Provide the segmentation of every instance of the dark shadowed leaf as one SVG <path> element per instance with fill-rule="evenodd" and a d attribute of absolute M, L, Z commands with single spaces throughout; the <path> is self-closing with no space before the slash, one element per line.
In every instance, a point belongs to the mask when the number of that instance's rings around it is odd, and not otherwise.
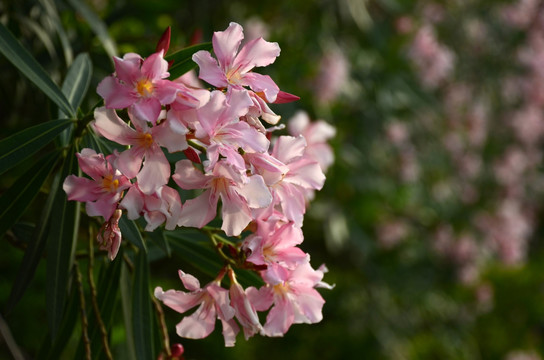
<path fill-rule="evenodd" d="M 52 81 L 50 77 L 41 66 L 18 41 L 4 25 L 0 22 L 0 52 L 31 81 L 47 96 L 56 103 L 66 116 L 75 117 L 75 111 L 58 86 Z"/>
<path fill-rule="evenodd" d="M 64 119 L 50 121 L 28 128 L 0 141 L 0 175 L 38 151 L 53 140 L 55 137 L 70 125 L 73 121 Z"/>
<path fill-rule="evenodd" d="M 41 259 L 44 250 L 49 229 L 50 220 L 50 216 L 54 199 L 59 186 L 60 177 L 60 173 L 57 173 L 51 185 L 50 191 L 42 211 L 40 219 L 34 230 L 29 243 L 22 260 L 18 275 L 13 285 L 6 307 L 6 313 L 10 312 L 20 299 L 26 290 L 30 282 L 33 278 L 38 264 Z"/>
<path fill-rule="evenodd" d="M 49 326 L 52 334 L 52 338 L 55 338 L 61 322 L 64 309 L 66 296 L 70 283 L 70 271 L 75 253 L 75 247 L 79 223 L 79 202 L 72 201 L 68 201 L 66 194 L 62 188 L 62 183 L 66 177 L 71 174 L 78 174 L 78 169 L 77 160 L 73 148 L 68 153 L 63 165 L 61 172 L 61 182 L 57 191 L 51 215 L 54 221 L 51 225 L 47 242 L 47 266 L 46 270 L 47 274 L 47 287 L 46 291 L 47 317 Z"/>
<path fill-rule="evenodd" d="M 133 330 L 136 358 L 142 360 L 151 359 L 155 358 L 154 350 L 153 333 L 154 324 L 153 321 L 152 307 L 149 289 L 149 266 L 147 260 L 146 252 L 139 251 L 135 258 L 134 264 L 135 268 L 133 292 L 132 317 L 133 325 Z"/>
<path fill-rule="evenodd" d="M 126 239 L 143 251 L 147 253 L 147 249 L 145 243 L 138 227 L 134 221 L 128 219 L 124 213 L 119 222 L 119 226 L 122 234 L 122 238 Z"/>
<path fill-rule="evenodd" d="M 19 178 L 15 182 L 10 189 L 3 194 L 0 198 L 0 238 L 14 224 L 31 204 L 50 174 L 58 158 L 58 152 L 50 154 L 42 159 Z"/>
<path fill-rule="evenodd" d="M 172 65 L 169 69 L 170 79 L 175 79 L 179 77 L 197 66 L 197 65 L 192 59 L 192 55 L 198 51 L 203 50 L 208 50 L 208 51 L 212 49 L 212 45 L 209 41 L 208 43 L 206 43 L 190 46 L 167 56 L 164 58 L 168 61 L 173 61 Z"/>

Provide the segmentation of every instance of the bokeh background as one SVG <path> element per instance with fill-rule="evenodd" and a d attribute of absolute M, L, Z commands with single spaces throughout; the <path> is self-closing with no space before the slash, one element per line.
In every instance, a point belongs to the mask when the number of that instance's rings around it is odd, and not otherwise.
<path fill-rule="evenodd" d="M 145 56 L 153 52 L 158 38 L 167 26 L 172 26 L 171 50 L 210 40 L 213 32 L 225 30 L 231 20 L 243 25 L 247 39 L 260 36 L 279 43 L 282 53 L 275 63 L 259 72 L 270 74 L 282 90 L 301 96 L 300 102 L 273 107 L 286 121 L 300 110 L 337 128 L 337 136 L 331 140 L 336 162 L 328 171 L 325 188 L 318 193 L 305 218 L 303 249 L 311 254 L 314 268 L 325 262 L 330 271 L 324 279 L 337 287 L 321 292 L 326 301 L 323 321 L 315 325 L 294 325 L 284 338 L 253 338 L 246 342 L 239 336 L 236 348 L 224 348 L 220 330 L 205 340 L 178 339 L 173 330 L 181 315 L 165 309 L 171 341 L 184 344 L 186 359 L 480 359 L 540 360 L 544 353 L 544 243 L 541 238 L 544 195 L 543 151 L 544 131 L 544 0 L 458 0 L 445 2 L 397 0 L 184 1 L 180 0 L 88 0 L 84 2 L 104 21 L 119 53 L 136 52 Z M 109 55 L 93 31 L 67 0 L 0 0 L 0 19 L 59 83 L 76 54 L 89 51 L 94 67 L 92 88 L 113 70 Z M 0 57 L 0 138 L 40 122 L 50 106 L 45 98 L 4 59 Z M 44 335 L 45 313 L 45 266 L 42 262 L 27 294 L 6 319 L 15 339 L 29 358 L 36 358 Z M 0 310 L 5 304 L 24 252 L 11 245 L 9 233 L 0 244 Z M 175 271 L 185 266 L 181 258 L 152 264 L 150 284 L 179 288 Z M 115 358 L 128 358 L 123 352 L 124 332 L 121 320 L 111 331 Z M 0 178 L 0 190 L 4 192 L 24 169 L 17 169 Z M 100 99 L 92 90 L 86 100 L 88 109 Z M 0 342 L 0 357 L 10 355 Z"/>

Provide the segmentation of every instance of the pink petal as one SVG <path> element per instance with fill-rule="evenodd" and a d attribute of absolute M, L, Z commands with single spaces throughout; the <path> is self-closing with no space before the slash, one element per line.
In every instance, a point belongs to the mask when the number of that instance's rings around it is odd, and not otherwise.
<path fill-rule="evenodd" d="M 264 286 L 257 290 L 255 287 L 250 287 L 246 289 L 246 294 L 250 302 L 255 308 L 258 311 L 264 311 L 268 310 L 273 303 L 274 299 L 274 295 L 273 288 L 269 286 Z"/>
<path fill-rule="evenodd" d="M 323 317 L 322 314 L 322 308 L 325 302 L 321 296 L 314 288 L 303 289 L 296 288 L 300 291 L 297 291 L 297 299 L 296 299 L 299 309 L 306 318 L 305 323 L 316 323 L 321 321 Z"/>
<path fill-rule="evenodd" d="M 130 220 L 134 220 L 139 218 L 144 206 L 144 196 L 138 188 L 137 186 L 132 186 L 129 190 L 125 195 L 120 203 L 120 207 L 127 210 L 127 216 Z"/>
<path fill-rule="evenodd" d="M 214 59 L 208 51 L 201 50 L 192 55 L 192 59 L 199 67 L 199 78 L 216 87 L 221 88 L 227 87 L 228 85 L 227 79 L 225 73 L 219 67 L 216 60 Z"/>
<path fill-rule="evenodd" d="M 141 69 L 142 74 L 150 80 L 156 80 L 166 78 L 170 76 L 168 72 L 168 63 L 163 57 L 163 50 L 158 52 L 154 53 L 145 59 L 143 62 Z"/>
<path fill-rule="evenodd" d="M 179 270 L 178 274 L 185 288 L 190 291 L 197 291 L 201 290 L 200 284 L 198 279 L 192 275 Z"/>
<path fill-rule="evenodd" d="M 167 306 L 180 313 L 184 313 L 197 305 L 202 301 L 200 294 L 188 293 L 182 291 L 168 290 L 165 293 L 161 287 L 157 287 L 154 292 L 154 296 L 161 301 Z"/>
<path fill-rule="evenodd" d="M 150 194 L 156 191 L 160 187 L 168 183 L 170 176 L 170 165 L 164 154 L 158 145 L 154 144 L 153 143 L 152 148 L 146 151 L 144 163 L 140 172 L 137 176 L 137 180 L 141 191 L 145 194 Z"/>
<path fill-rule="evenodd" d="M 163 209 L 165 206 L 167 213 L 165 214 L 166 218 L 166 224 L 165 226 L 166 230 L 174 230 L 179 220 L 181 213 L 182 205 L 179 194 L 176 190 L 167 186 L 162 186 L 156 194 L 162 199 L 163 205 Z"/>
<path fill-rule="evenodd" d="M 274 103 L 279 104 L 288 103 L 300 100 L 300 97 L 286 92 L 280 91 L 279 92 L 276 99 Z"/>
<path fill-rule="evenodd" d="M 94 122 L 93 122 L 95 130 L 101 135 L 109 139 L 122 145 L 132 145 L 137 137 L 136 131 L 128 126 L 123 120 L 121 120 L 114 110 L 101 107 L 94 110 Z"/>
<path fill-rule="evenodd" d="M 270 76 L 256 73 L 250 72 L 243 76 L 242 84 L 250 87 L 254 91 L 258 93 L 264 93 L 266 98 L 267 102 L 272 103 L 276 100 L 279 88 Z"/>
<path fill-rule="evenodd" d="M 104 175 L 109 174 L 106 161 L 103 154 L 97 154 L 93 149 L 85 148 L 80 152 L 76 154 L 78 161 L 79 166 L 82 171 L 93 178 L 95 180 L 101 180 Z"/>
<path fill-rule="evenodd" d="M 115 74 L 117 78 L 125 83 L 125 85 L 130 86 L 141 77 L 140 66 L 142 59 L 139 55 L 132 53 L 128 53 L 121 59 L 117 57 L 114 57 L 115 70 Z"/>
<path fill-rule="evenodd" d="M 144 217 L 147 223 L 146 228 L 145 226 L 145 231 L 151 232 L 155 230 L 155 229 L 166 221 L 166 217 L 162 212 L 158 211 L 148 211 L 144 212 Z"/>
<path fill-rule="evenodd" d="M 262 208 L 266 207 L 270 205 L 272 201 L 272 196 L 262 177 L 259 175 L 254 175 L 249 177 L 248 178 L 248 182 L 239 188 L 237 192 L 246 199 L 248 206 L 252 208 Z"/>
<path fill-rule="evenodd" d="M 200 306 L 191 316 L 184 317 L 181 322 L 176 325 L 176 332 L 179 336 L 192 339 L 199 339 L 207 337 L 213 330 L 215 326 L 216 316 L 215 308 L 212 302 L 205 301 Z"/>
<path fill-rule="evenodd" d="M 138 94 L 134 90 L 127 86 L 120 83 L 118 79 L 112 76 L 108 76 L 102 80 L 99 84 L 97 88 L 97 92 L 104 100 L 106 107 L 112 109 L 122 109 L 128 107 L 138 100 Z"/>
<path fill-rule="evenodd" d="M 227 70 L 232 65 L 238 49 L 244 37 L 242 26 L 236 23 L 231 22 L 226 30 L 221 32 L 214 32 L 212 39 L 213 48 L 222 69 Z"/>
<path fill-rule="evenodd" d="M 280 183 L 281 186 L 276 188 L 276 194 L 280 200 L 283 212 L 286 217 L 290 220 L 294 222 L 296 226 L 301 227 L 303 222 L 303 218 L 305 211 L 305 203 L 304 194 L 301 190 L 301 188 L 297 188 L 296 185 L 293 185 L 285 183 Z"/>
<path fill-rule="evenodd" d="M 107 222 L 114 212 L 117 207 L 117 202 L 119 199 L 119 194 L 114 194 L 111 196 L 105 196 L 101 197 L 94 202 L 86 202 L 86 211 L 89 216 L 102 216 Z"/>
<path fill-rule="evenodd" d="M 64 181 L 63 186 L 63 190 L 66 192 L 68 200 L 73 200 L 83 202 L 94 201 L 98 198 L 101 190 L 98 184 L 94 181 L 86 178 L 78 177 L 74 175 L 69 175 Z"/>
<path fill-rule="evenodd" d="M 319 164 L 311 159 L 302 159 L 294 163 L 290 164 L 290 170 L 284 179 L 284 181 L 310 189 L 320 190 L 323 186 L 325 181 L 325 176 Z"/>
<path fill-rule="evenodd" d="M 171 126 L 172 121 L 166 121 L 157 126 L 155 126 L 151 129 L 153 138 L 159 145 L 167 148 L 170 153 L 173 153 L 178 151 L 182 151 L 188 148 L 188 146 L 185 135 L 189 131 L 186 127 L 184 132 L 178 131 L 184 129 L 180 126 Z"/>
<path fill-rule="evenodd" d="M 233 318 L 235 314 L 235 309 L 230 306 L 229 291 L 219 286 L 214 283 L 210 283 L 205 289 L 208 293 L 213 299 L 215 303 L 218 318 L 225 320 L 229 320 Z"/>
<path fill-rule="evenodd" d="M 261 38 L 257 38 L 247 43 L 238 54 L 234 62 L 233 67 L 238 69 L 239 72 L 243 74 L 255 67 L 259 67 L 266 66 L 274 62 L 280 53 L 280 46 L 276 43 L 268 42 Z"/>
<path fill-rule="evenodd" d="M 229 236 L 238 236 L 250 222 L 253 219 L 245 201 L 231 191 L 228 195 L 221 194 L 222 204 L 222 215 L 223 221 L 221 229 Z"/>
<path fill-rule="evenodd" d="M 158 99 L 152 97 L 147 98 L 142 98 L 138 101 L 133 104 L 131 108 L 132 112 L 132 115 L 137 117 L 138 119 L 155 124 L 160 114 L 161 110 L 161 105 Z"/>
<path fill-rule="evenodd" d="M 188 200 L 184 203 L 178 224 L 178 226 L 193 227 L 201 228 L 215 218 L 217 209 L 217 197 L 214 202 L 211 197 L 212 193 L 209 189 L 196 198 Z"/>
<path fill-rule="evenodd" d="M 281 337 L 288 331 L 289 327 L 293 324 L 295 317 L 293 306 L 287 299 L 282 297 L 283 298 L 276 299 L 276 304 L 270 311 L 267 316 L 266 324 L 264 326 L 263 331 L 265 335 L 273 337 Z"/>
<path fill-rule="evenodd" d="M 208 184 L 211 180 L 210 176 L 204 175 L 200 170 L 196 169 L 190 160 L 185 159 L 177 162 L 175 166 L 175 171 L 172 177 L 176 183 L 183 189 L 189 190 L 192 189 L 203 189 L 208 187 Z"/>
<path fill-rule="evenodd" d="M 307 145 L 305 139 L 301 136 L 297 137 L 285 136 L 280 136 L 277 140 L 273 150 L 272 155 L 280 161 L 287 164 L 298 159 L 303 155 Z"/>
<path fill-rule="evenodd" d="M 235 320 L 233 319 L 226 321 L 222 319 L 221 318 L 222 326 L 223 328 L 222 333 L 224 337 L 225 345 L 225 347 L 233 347 L 235 344 L 236 336 L 239 332 L 239 328 Z"/>
<path fill-rule="evenodd" d="M 116 161 L 115 160 L 115 165 L 123 174 L 129 178 L 133 178 L 137 176 L 140 171 L 141 166 L 144 154 L 145 154 L 145 148 L 138 146 L 133 146 L 133 147 L 120 153 Z"/>

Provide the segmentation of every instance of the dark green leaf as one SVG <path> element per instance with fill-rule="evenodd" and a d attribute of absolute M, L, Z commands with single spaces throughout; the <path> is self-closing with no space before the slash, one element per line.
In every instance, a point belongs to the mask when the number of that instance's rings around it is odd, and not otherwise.
<path fill-rule="evenodd" d="M 211 243 L 206 238 L 200 234 L 192 234 L 185 229 L 181 228 L 173 231 L 170 231 L 165 234 L 171 246 L 173 253 L 192 265 L 199 270 L 211 277 L 215 277 L 223 266 L 224 262 L 212 247 Z"/>
<path fill-rule="evenodd" d="M 133 287 L 132 277 L 126 264 L 123 263 L 120 276 L 120 287 L 122 307 L 126 337 L 126 351 L 128 359 L 136 359 L 136 350 L 135 346 L 133 333 L 132 310 L 132 285 Z"/>
<path fill-rule="evenodd" d="M 192 59 L 192 55 L 198 51 L 202 50 L 206 50 L 208 51 L 212 49 L 212 42 L 209 42 L 190 46 L 165 56 L 165 60 L 169 61 L 174 61 L 174 65 L 179 62 L 184 62 Z"/>
<path fill-rule="evenodd" d="M 51 339 L 51 333 L 49 332 L 46 337 L 46 341 L 42 344 L 42 348 L 40 350 L 39 359 L 44 359 L 53 360 L 60 359 L 64 350 L 69 343 L 71 338 L 73 335 L 76 322 L 80 319 L 79 315 L 80 303 L 77 287 L 73 287 L 71 292 L 66 310 L 58 334 L 55 339 Z"/>
<path fill-rule="evenodd" d="M 62 185 L 60 183 L 55 199 L 51 216 L 54 222 L 51 226 L 47 242 L 47 286 L 46 293 L 47 317 L 53 339 L 56 335 L 62 318 L 67 290 L 70 284 L 70 269 L 73 262 L 79 224 L 79 202 L 72 201 L 68 201 L 65 193 L 62 189 Z M 61 171 L 61 181 L 71 174 L 77 174 L 78 170 L 75 152 L 71 149 L 64 161 L 63 167 Z"/>
<path fill-rule="evenodd" d="M 3 194 L 0 198 L 0 237 L 2 237 L 7 230 L 16 223 L 16 222 L 32 202 L 47 179 L 57 160 L 58 154 L 55 152 L 48 155 L 46 158 L 42 159 L 19 178 L 15 182 L 10 189 Z"/>
<path fill-rule="evenodd" d="M 26 129 L 0 141 L 0 175 L 38 151 L 54 139 L 60 133 L 69 126 L 73 122 L 70 120 L 52 120 Z"/>
<path fill-rule="evenodd" d="M 20 299 L 26 290 L 35 273 L 35 271 L 43 253 L 45 247 L 47 234 L 48 234 L 50 221 L 50 215 L 54 199 L 59 186 L 60 177 L 60 173 L 57 173 L 52 183 L 48 197 L 43 208 L 39 222 L 35 228 L 31 237 L 31 241 L 28 246 L 23 257 L 17 278 L 14 282 L 6 307 L 6 313 L 10 312 Z"/>
<path fill-rule="evenodd" d="M 169 245 L 165 238 L 163 229 L 159 228 L 155 230 L 155 231 L 147 233 L 148 238 L 150 238 L 159 248 L 163 250 L 165 254 L 169 257 L 171 256 L 171 250 Z"/>
<path fill-rule="evenodd" d="M 126 218 L 126 214 L 123 214 L 119 222 L 119 226 L 121 231 L 122 237 L 128 240 L 133 244 L 137 246 L 137 247 L 145 252 L 147 252 L 146 246 L 139 229 L 135 222 Z"/>
<path fill-rule="evenodd" d="M 108 33 L 107 27 L 105 23 L 83 2 L 79 0 L 69 0 L 69 2 L 80 15 L 86 20 L 88 24 L 99 39 L 108 55 L 112 58 L 117 55 L 117 49 L 115 43 Z"/>
<path fill-rule="evenodd" d="M 137 359 L 146 360 L 155 358 L 153 336 L 152 330 L 154 325 L 153 320 L 152 307 L 149 289 L 149 265 L 147 261 L 147 257 L 145 252 L 139 251 L 135 258 L 135 270 L 133 292 L 133 306 L 132 310 L 133 332 L 135 348 Z"/>
<path fill-rule="evenodd" d="M 75 117 L 75 111 L 57 85 L 53 82 L 49 76 L 41 66 L 18 41 L 4 25 L 0 23 L 0 52 L 47 96 L 56 103 L 66 116 Z"/>
<path fill-rule="evenodd" d="M 66 77 L 62 85 L 62 91 L 67 98 L 74 109 L 78 109 L 82 101 L 88 90 L 90 84 L 92 73 L 92 65 L 90 57 L 86 52 L 78 55 L 68 70 Z M 60 143 L 65 147 L 69 142 L 70 136 L 74 127 L 74 123 L 70 128 L 65 130 L 60 136 Z"/>
<path fill-rule="evenodd" d="M 170 79 L 175 79 L 196 67 L 197 65 L 192 59 L 192 55 L 198 51 L 203 50 L 208 50 L 208 51 L 212 49 L 212 43 L 204 43 L 202 44 L 194 45 L 183 49 L 179 51 L 165 57 L 166 61 L 174 61 L 173 65 L 169 69 Z"/>

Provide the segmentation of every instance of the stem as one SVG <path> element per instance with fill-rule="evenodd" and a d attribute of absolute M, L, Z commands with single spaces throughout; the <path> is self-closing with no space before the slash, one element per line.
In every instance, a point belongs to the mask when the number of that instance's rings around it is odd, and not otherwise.
<path fill-rule="evenodd" d="M 94 261 L 93 252 L 93 240 L 92 231 L 90 227 L 89 232 L 89 257 L 88 274 L 89 282 L 91 293 L 91 298 L 93 307 L 96 317 L 97 322 L 99 326 L 103 348 L 107 359 L 113 360 L 113 358 L 109 347 L 108 340 L 108 335 L 100 314 L 97 299 L 96 289 L 94 281 L 93 272 L 93 265 Z"/>
<path fill-rule="evenodd" d="M 82 333 L 83 341 L 85 348 L 85 354 L 87 360 L 91 360 L 92 359 L 91 355 L 91 351 L 90 342 L 88 334 L 88 323 L 86 313 L 85 298 L 82 283 L 82 276 L 80 271 L 78 262 L 77 261 L 73 264 L 76 272 L 76 282 L 78 289 L 80 303 L 80 307 L 82 327 Z"/>
<path fill-rule="evenodd" d="M 202 146 L 191 140 L 187 140 L 187 143 L 192 147 L 198 150 L 203 153 L 206 153 L 206 148 Z"/>
<path fill-rule="evenodd" d="M 163 344 L 164 350 L 168 359 L 171 355 L 171 352 L 168 333 L 167 327 L 165 321 L 164 313 L 162 309 L 162 307 L 160 303 L 155 297 L 151 297 L 152 300 L 156 311 L 158 316 L 160 327 L 161 334 L 163 338 Z"/>

